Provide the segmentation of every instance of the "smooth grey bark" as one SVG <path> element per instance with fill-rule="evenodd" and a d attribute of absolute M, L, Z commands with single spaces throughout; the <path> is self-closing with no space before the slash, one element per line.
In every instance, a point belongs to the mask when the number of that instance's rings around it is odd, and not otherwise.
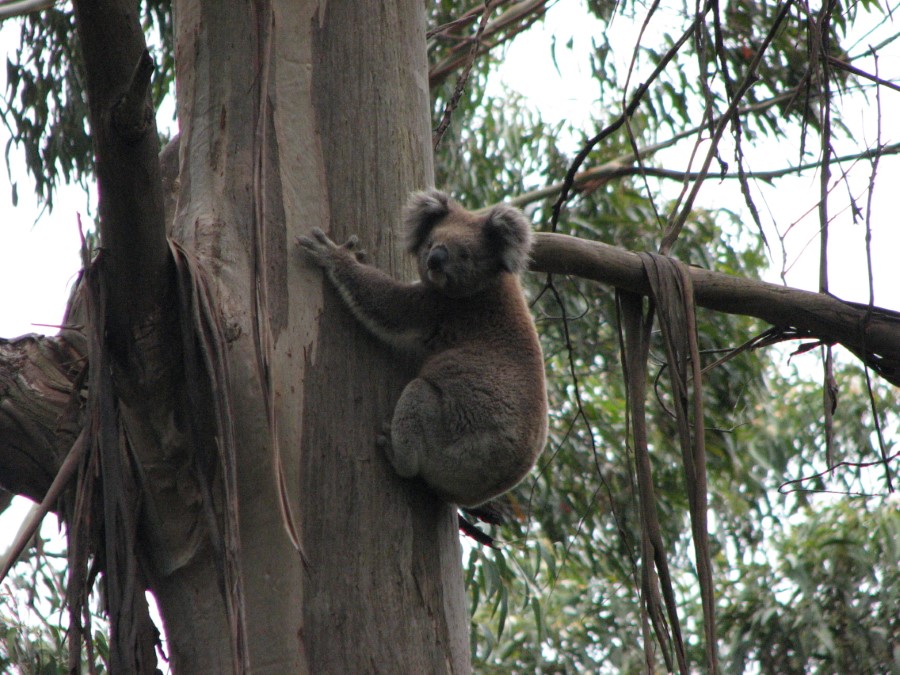
<path fill-rule="evenodd" d="M 278 3 L 250 6 L 234 3 L 191 1 L 176 3 L 180 177 L 174 236 L 197 254 L 211 276 L 223 313 L 236 428 L 240 535 L 249 661 L 254 672 L 469 672 L 468 623 L 454 510 L 417 486 L 396 478 L 375 446 L 376 433 L 389 414 L 409 371 L 358 329 L 316 271 L 305 266 L 294 248 L 294 238 L 316 224 L 340 239 L 357 232 L 379 266 L 396 273 L 409 273 L 395 230 L 406 194 L 431 182 L 430 134 L 423 8 L 420 3 Z M 181 672 L 218 672 L 222 664 L 214 659 L 223 617 L 207 626 L 195 624 L 189 599 L 210 596 L 209 583 L 188 566 L 171 575 L 181 580 L 157 591 Z M 285 520 L 297 528 L 308 568 L 292 545 Z M 277 478 L 280 461 L 285 479 L 283 494 Z"/>

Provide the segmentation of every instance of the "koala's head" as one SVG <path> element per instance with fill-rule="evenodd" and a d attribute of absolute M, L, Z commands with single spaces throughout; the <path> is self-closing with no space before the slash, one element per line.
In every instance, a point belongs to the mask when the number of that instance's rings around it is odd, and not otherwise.
<path fill-rule="evenodd" d="M 519 274 L 527 268 L 531 243 L 531 225 L 518 209 L 500 204 L 484 214 L 476 214 L 466 210 L 437 189 L 413 194 L 404 213 L 407 249 L 417 257 L 420 276 L 423 282 L 432 286 L 451 297 L 464 297 L 478 293 L 503 273 Z"/>

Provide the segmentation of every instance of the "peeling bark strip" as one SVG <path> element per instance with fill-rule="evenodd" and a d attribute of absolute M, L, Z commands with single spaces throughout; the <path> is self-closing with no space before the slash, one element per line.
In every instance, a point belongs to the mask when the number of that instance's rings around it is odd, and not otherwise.
<path fill-rule="evenodd" d="M 81 565 L 69 569 L 69 597 L 77 597 L 86 603 L 91 578 L 94 572 L 88 569 L 88 561 L 94 557 L 102 571 L 105 603 L 110 625 L 109 656 L 110 672 L 153 673 L 157 665 L 155 652 L 158 636 L 150 618 L 144 591 L 146 584 L 144 573 L 138 561 L 138 520 L 143 489 L 136 474 L 135 458 L 128 431 L 121 421 L 119 403 L 112 375 L 112 361 L 105 335 L 107 304 L 104 275 L 104 262 L 101 255 L 84 274 L 85 299 L 88 321 L 89 384 L 86 467 L 95 466 L 97 470 L 82 470 L 76 489 L 76 501 L 69 543 Z M 87 614 L 86 607 L 70 603 L 70 619 L 75 627 L 69 654 L 79 654 L 83 630 L 79 615 Z M 86 644 L 92 642 L 89 631 L 84 637 Z"/>
<path fill-rule="evenodd" d="M 631 435 L 633 442 L 641 538 L 641 614 L 646 670 L 651 673 L 654 669 L 651 627 L 662 652 L 668 672 L 674 672 L 676 663 L 680 673 L 688 673 L 686 653 L 666 553 L 659 522 L 648 443 L 646 411 L 647 366 L 653 317 L 652 302 L 645 315 L 642 296 L 626 291 L 619 291 L 618 296 L 624 330 L 622 349 L 622 362 L 627 394 L 628 418 L 631 423 Z"/>
<path fill-rule="evenodd" d="M 73 626 L 69 665 L 77 665 L 81 636 L 81 603 L 86 603 L 93 572 L 88 571 L 89 555 L 102 573 L 110 624 L 110 672 L 148 673 L 155 671 L 158 636 L 150 618 L 144 592 L 148 585 L 147 552 L 141 549 L 145 498 L 145 460 L 140 451 L 146 433 L 143 422 L 128 422 L 129 408 L 152 392 L 167 392 L 173 373 L 153 349 L 167 343 L 172 318 L 164 310 L 169 291 L 169 252 L 165 238 L 165 222 L 158 153 L 159 142 L 148 94 L 152 68 L 134 0 L 75 0 L 76 27 L 84 60 L 99 193 L 100 237 L 104 252 L 84 273 L 89 365 L 87 439 L 88 457 L 77 484 L 70 524 L 70 616 Z"/>
<path fill-rule="evenodd" d="M 203 410 L 211 397 L 215 420 L 215 435 L 210 438 L 205 435 L 195 415 L 191 415 L 193 445 L 197 449 L 193 458 L 198 482 L 203 492 L 204 509 L 220 575 L 220 589 L 225 601 L 229 625 L 234 673 L 251 672 L 247 642 L 246 613 L 240 547 L 237 482 L 237 452 L 234 428 L 236 413 L 232 402 L 221 320 L 205 274 L 197 261 L 175 242 L 170 243 L 177 272 L 181 327 L 188 394 L 194 411 Z M 224 491 L 223 527 L 219 527 L 214 501 L 213 477 L 221 472 Z M 201 382 L 208 382 L 210 392 L 206 391 Z"/>
<path fill-rule="evenodd" d="M 652 302 L 657 311 L 666 349 L 668 368 L 671 379 L 675 414 L 682 455 L 683 465 L 704 621 L 706 657 L 706 672 L 713 675 L 718 672 L 718 659 L 716 649 L 715 599 L 708 531 L 707 469 L 700 356 L 697 335 L 694 293 L 687 267 L 673 258 L 644 252 L 641 257 L 651 289 Z"/>

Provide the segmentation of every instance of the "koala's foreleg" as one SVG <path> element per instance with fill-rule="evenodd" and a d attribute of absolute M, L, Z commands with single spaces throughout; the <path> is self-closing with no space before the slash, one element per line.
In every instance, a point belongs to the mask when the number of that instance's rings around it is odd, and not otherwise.
<path fill-rule="evenodd" d="M 348 308 L 362 325 L 378 338 L 391 346 L 416 353 L 422 349 L 422 341 L 429 331 L 429 307 L 423 300 L 421 286 L 399 282 L 380 270 L 361 263 L 365 253 L 359 250 L 357 238 L 353 237 L 343 245 L 334 244 L 320 228 L 313 228 L 308 236 L 300 236 L 297 241 L 309 259 L 322 268 Z"/>

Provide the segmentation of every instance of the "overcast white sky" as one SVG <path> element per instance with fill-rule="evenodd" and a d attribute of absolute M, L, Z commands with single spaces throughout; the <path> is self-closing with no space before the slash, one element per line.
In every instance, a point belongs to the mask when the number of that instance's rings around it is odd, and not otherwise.
<path fill-rule="evenodd" d="M 41 215 L 32 195 L 31 181 L 20 162 L 14 161 L 13 176 L 18 185 L 19 203 L 14 209 L 9 185 L 0 179 L 0 209 L 5 216 L 0 224 L 0 337 L 11 337 L 30 332 L 56 332 L 39 324 L 54 325 L 60 323 L 69 287 L 79 268 L 77 215 L 80 211 L 85 224 L 90 222 L 85 194 L 75 187 L 58 191 L 54 212 Z M 576 55 L 590 48 L 590 26 L 573 0 L 564 0 L 550 10 L 546 26 L 518 38 L 509 51 L 499 76 L 506 85 L 531 98 L 549 120 L 564 118 L 584 122 L 598 92 L 586 71 L 577 77 L 576 68 L 586 68 L 584 58 Z M 764 221 L 771 223 L 774 216 L 782 230 L 811 209 L 811 213 L 790 238 L 791 257 L 800 259 L 787 278 L 792 285 L 811 290 L 817 289 L 818 246 L 815 236 L 818 226 L 814 207 L 818 198 L 818 178 L 810 174 L 780 182 L 778 189 L 764 188 L 759 203 Z M 900 244 L 896 185 L 900 185 L 900 158 L 882 159 L 872 214 L 876 304 L 900 310 L 900 265 L 896 260 Z M 836 217 L 831 230 L 832 293 L 864 303 L 868 298 L 864 260 L 863 225 L 855 224 L 846 212 Z M 795 159 L 797 148 L 782 140 L 756 148 L 746 145 L 751 170 L 779 169 Z M 702 191 L 698 206 L 743 205 L 736 184 L 709 181 Z M 883 91 L 883 143 L 900 141 L 900 92 Z M 874 97 L 846 120 L 855 125 L 861 140 L 875 144 Z M 882 77 L 895 78 L 900 74 L 900 41 L 883 49 L 878 65 Z M 623 48 L 617 51 L 620 59 L 627 59 L 636 37 L 627 20 L 616 18 L 615 33 Z M 6 547 L 21 510 L 0 517 L 0 550 Z M 864 208 L 868 168 L 858 166 L 851 186 Z M 7 24 L 0 29 L 0 50 L 11 50 L 18 42 L 18 27 Z M 575 53 L 568 52 L 563 45 L 570 30 L 581 20 L 582 36 L 575 40 Z M 562 78 L 551 62 L 550 37 L 557 31 L 561 38 L 556 51 Z M 668 168 L 683 169 L 683 150 L 668 154 L 674 165 Z M 778 282 L 781 260 L 776 260 L 769 280 Z M 883 33 L 896 31 L 890 18 L 883 21 Z M 0 148 L 5 146 L 8 132 L 0 126 Z M 5 69 L 0 72 L 0 92 L 6 92 Z M 868 44 L 878 43 L 878 34 L 869 37 Z M 834 194 L 848 193 L 842 186 Z M 838 199 L 831 212 L 839 211 Z M 632 82 L 642 81 L 639 73 Z"/>
<path fill-rule="evenodd" d="M 63 188 L 57 196 L 54 212 L 41 214 L 32 195 L 31 180 L 20 163 L 12 172 L 18 185 L 19 205 L 13 208 L 10 187 L 0 179 L 0 208 L 5 215 L 0 222 L 0 287 L 7 289 L 0 301 L 0 336 L 9 337 L 28 332 L 50 332 L 37 324 L 54 324 L 60 322 L 69 284 L 79 268 L 77 213 L 88 223 L 88 201 L 78 188 Z M 573 54 L 562 44 L 581 12 L 576 3 L 564 0 L 549 11 L 547 25 L 515 40 L 500 71 L 500 78 L 508 86 L 531 98 L 548 119 L 570 119 L 583 124 L 595 103 L 597 90 L 585 70 L 584 50 L 590 49 L 590 25 L 575 41 Z M 817 286 L 818 245 L 814 238 L 818 227 L 814 206 L 818 198 L 818 178 L 813 173 L 780 182 L 777 189 L 763 188 L 760 206 L 765 222 L 777 218 L 781 230 L 812 209 L 806 224 L 792 236 L 792 256 L 802 260 L 788 279 L 790 284 L 814 290 Z M 900 310 L 900 267 L 895 260 L 899 244 L 895 187 L 900 183 L 900 158 L 884 158 L 881 162 L 872 215 L 876 274 L 876 303 Z M 863 230 L 844 212 L 832 224 L 832 293 L 859 301 L 866 301 Z M 783 140 L 756 148 L 746 145 L 751 170 L 781 168 L 796 157 L 797 148 Z M 708 181 L 701 193 L 699 206 L 743 205 L 735 182 Z M 883 143 L 900 141 L 900 92 L 883 91 Z M 858 119 L 849 120 L 868 143 L 875 143 L 874 99 L 859 104 Z M 900 43 L 893 43 L 883 51 L 878 66 L 883 77 L 900 76 Z M 622 47 L 616 52 L 624 63 L 634 39 L 634 31 L 622 17 L 616 19 L 615 34 Z M 854 168 L 854 191 L 864 207 L 868 169 L 861 165 Z M 7 24 L 0 31 L 0 49 L 9 49 L 17 43 L 18 28 Z M 550 37 L 556 32 L 561 38 L 555 52 L 565 77 L 561 77 L 551 62 Z M 679 170 L 684 152 L 668 153 Z M 778 282 L 781 260 L 775 260 L 771 280 Z M 0 127 L 0 148 L 6 145 L 7 131 Z M 5 72 L 0 73 L 0 91 L 5 92 Z M 848 191 L 841 185 L 834 193 L 840 197 Z M 883 32 L 895 30 L 887 18 Z M 832 213 L 839 211 L 840 203 L 833 204 Z"/>
<path fill-rule="evenodd" d="M 592 30 L 577 2 L 562 1 L 550 10 L 547 21 L 514 41 L 499 72 L 503 84 L 536 102 L 547 119 L 572 119 L 588 136 L 597 131 L 588 125 L 598 92 L 582 55 L 590 50 Z M 776 222 L 781 233 L 797 222 L 787 239 L 787 283 L 798 288 L 818 291 L 818 224 L 819 176 L 815 171 L 779 180 L 775 187 L 756 182 L 754 196 L 775 257 L 766 280 L 781 284 L 782 260 L 772 223 Z M 850 172 L 849 189 L 842 183 L 833 190 L 829 205 L 832 223 L 829 229 L 830 292 L 849 301 L 868 302 L 868 285 L 865 259 L 864 224 L 852 220 L 847 197 L 850 190 L 864 211 L 870 168 L 868 161 L 842 166 Z M 900 266 L 896 259 L 900 244 L 900 229 L 897 187 L 900 183 L 900 156 L 881 158 L 871 214 L 875 304 L 900 311 Z M 873 91 L 867 100 L 858 95 L 840 100 L 845 122 L 857 136 L 855 143 L 841 143 L 837 148 L 838 154 L 852 154 L 876 145 L 878 115 Z M 745 137 L 743 146 L 749 171 L 766 171 L 784 168 L 796 162 L 799 155 L 799 133 L 793 139 L 765 139 L 755 145 Z M 736 180 L 705 182 L 696 206 L 712 208 L 725 206 L 742 213 L 751 232 L 755 231 Z M 617 16 L 610 34 L 619 74 L 624 76 L 640 28 Z M 900 142 L 900 92 L 882 89 L 882 145 Z M 852 56 L 896 33 L 900 27 L 892 18 L 877 16 L 869 20 L 865 31 L 860 21 L 859 46 L 850 52 Z M 883 79 L 900 80 L 900 40 L 879 50 L 878 73 Z M 688 144 L 658 155 L 668 169 L 685 170 L 690 148 Z M 644 43 L 653 44 L 664 14 L 645 31 Z M 564 77 L 559 76 L 550 59 L 550 43 L 555 33 L 558 42 L 555 53 Z M 854 65 L 875 73 L 873 59 L 854 61 Z M 667 197 L 674 197 L 676 186 L 670 181 L 661 185 Z M 618 111 L 593 111 L 602 120 L 611 120 Z M 576 25 L 573 52 L 563 46 Z M 642 82 L 649 68 L 632 75 L 631 84 Z M 840 173 L 840 166 L 832 166 L 833 181 Z M 723 149 L 722 156 L 729 162 L 730 152 Z"/>

